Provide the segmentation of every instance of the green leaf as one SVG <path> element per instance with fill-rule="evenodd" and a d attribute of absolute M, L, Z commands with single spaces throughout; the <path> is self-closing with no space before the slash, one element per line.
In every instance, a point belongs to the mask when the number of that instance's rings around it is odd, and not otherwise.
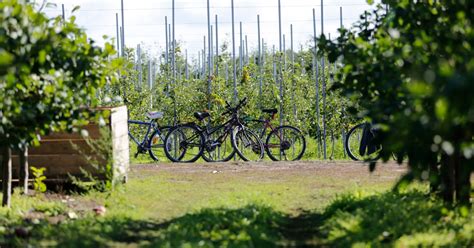
<path fill-rule="evenodd" d="M 10 64 L 13 60 L 14 59 L 13 55 L 2 49 L 0 49 L 0 66 L 3 66 L 10 65 Z"/>
<path fill-rule="evenodd" d="M 439 120 L 443 121 L 447 118 L 446 117 L 448 110 L 448 103 L 446 99 L 442 98 L 441 98 L 437 100 L 435 106 L 435 112 L 436 116 Z"/>
<path fill-rule="evenodd" d="M 80 8 L 80 6 L 76 6 L 72 9 L 71 13 L 73 13 L 79 10 Z"/>

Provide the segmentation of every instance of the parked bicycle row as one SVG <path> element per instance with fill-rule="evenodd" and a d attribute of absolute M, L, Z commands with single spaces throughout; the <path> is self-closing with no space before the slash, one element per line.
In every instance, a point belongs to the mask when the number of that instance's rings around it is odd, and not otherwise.
<path fill-rule="evenodd" d="M 194 162 L 200 158 L 208 162 L 223 162 L 228 161 L 237 156 L 246 161 L 261 161 L 266 153 L 271 160 L 276 161 L 284 160 L 289 161 L 299 160 L 303 157 L 306 147 L 306 141 L 304 135 L 298 128 L 287 125 L 273 127 L 272 121 L 278 113 L 277 109 L 262 109 L 262 118 L 252 118 L 240 113 L 247 102 L 246 97 L 233 106 L 226 102 L 226 110 L 222 115 L 226 117 L 224 122 L 217 124 L 213 124 L 212 117 L 208 112 L 198 112 L 194 113 L 195 122 L 184 123 L 173 126 L 160 126 L 158 120 L 164 116 L 161 112 L 151 112 L 147 114 L 148 121 L 129 120 L 129 136 L 137 145 L 137 151 L 136 155 L 148 152 L 152 159 L 163 161 L 164 157 L 173 162 Z M 143 138 L 139 139 L 130 131 L 135 126 L 140 126 L 147 130 Z"/>

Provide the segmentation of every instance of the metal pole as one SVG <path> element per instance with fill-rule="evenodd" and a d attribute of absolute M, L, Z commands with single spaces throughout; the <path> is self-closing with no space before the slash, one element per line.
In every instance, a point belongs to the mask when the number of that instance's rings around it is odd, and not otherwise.
<path fill-rule="evenodd" d="M 343 24 L 343 16 L 342 7 L 340 7 L 340 28 L 342 29 L 344 27 Z"/>
<path fill-rule="evenodd" d="M 232 37 L 233 51 L 232 56 L 233 54 L 233 74 L 234 92 L 234 102 L 237 103 L 237 97 L 238 99 L 237 90 L 237 85 L 236 72 L 235 53 L 235 36 L 234 17 L 234 0 L 231 0 L 231 4 L 232 20 Z"/>
<path fill-rule="evenodd" d="M 118 13 L 116 13 L 116 24 L 117 40 L 117 46 L 116 48 L 117 52 L 117 56 L 120 57 L 120 38 L 121 40 L 120 35 L 119 26 Z"/>
<path fill-rule="evenodd" d="M 165 31 L 166 41 L 165 60 L 165 65 L 168 66 L 169 58 L 169 41 L 168 36 L 169 38 L 168 33 L 168 25 L 167 16 L 165 16 Z"/>
<path fill-rule="evenodd" d="M 290 36 L 291 54 L 291 59 L 292 71 L 293 75 L 295 73 L 294 64 L 294 55 L 293 30 L 293 26 L 291 23 L 290 28 Z M 297 118 L 297 112 L 296 108 L 295 95 L 296 87 L 294 78 L 293 77 L 292 84 L 293 88 L 292 93 L 293 111 L 293 114 L 296 121 Z"/>
<path fill-rule="evenodd" d="M 210 38 L 210 45 L 209 50 L 210 62 L 210 74 L 212 75 L 214 72 L 214 39 L 214 32 L 213 25 L 210 26 L 211 33 Z"/>
<path fill-rule="evenodd" d="M 281 69 L 282 69 L 281 61 L 281 57 L 279 55 L 280 69 L 279 81 L 280 93 L 280 125 L 283 125 L 284 114 L 283 111 L 283 77 Z M 278 6 L 279 26 L 279 49 L 280 55 L 282 52 L 282 36 L 281 17 L 281 0 L 278 0 Z"/>
<path fill-rule="evenodd" d="M 188 61 L 188 57 L 187 48 L 185 51 L 185 76 L 186 80 L 189 80 L 189 76 Z"/>
<path fill-rule="evenodd" d="M 323 149 L 324 159 L 327 159 L 326 135 L 326 90 L 325 69 L 325 59 L 323 55 L 321 59 L 322 61 L 322 65 L 321 63 L 322 71 L 322 84 L 323 104 L 323 113 L 322 117 L 323 121 Z M 323 1 L 325 0 L 321 0 L 321 34 L 324 35 L 324 6 Z"/>
<path fill-rule="evenodd" d="M 258 76 L 259 78 L 259 106 L 261 109 L 262 105 L 262 82 L 263 78 L 262 63 L 262 58 L 261 39 L 260 21 L 260 17 L 261 16 L 257 15 L 257 19 L 258 35 L 258 62 L 259 70 L 260 72 Z"/>
<path fill-rule="evenodd" d="M 122 25 L 122 55 L 124 58 L 125 54 L 125 36 L 124 15 L 124 4 L 123 0 L 121 0 L 121 9 Z"/>
<path fill-rule="evenodd" d="M 138 86 L 141 90 L 142 82 L 142 73 L 141 56 L 141 48 L 139 43 L 137 46 L 137 53 L 136 51 L 137 57 L 137 65 L 136 67 L 138 71 Z"/>
<path fill-rule="evenodd" d="M 121 45 L 121 49 L 122 57 L 123 57 L 125 56 L 124 51 L 124 46 L 123 39 L 124 41 L 123 29 L 122 27 L 118 28 L 120 29 L 120 32 L 121 42 L 122 40 Z"/>
<path fill-rule="evenodd" d="M 65 11 L 64 4 L 62 4 L 62 17 L 64 23 L 65 21 Z"/>
<path fill-rule="evenodd" d="M 246 34 L 245 37 L 245 45 L 246 61 L 247 66 L 249 63 L 248 46 L 248 38 Z"/>
<path fill-rule="evenodd" d="M 207 12 L 208 32 L 208 46 L 209 50 L 208 55 L 208 80 L 207 78 L 208 84 L 207 94 L 208 98 L 208 108 L 210 111 L 211 107 L 211 97 L 210 99 L 211 93 L 211 86 L 212 66 L 212 50 L 213 52 L 212 45 L 212 29 L 210 19 L 210 2 L 211 1 L 207 0 Z"/>
<path fill-rule="evenodd" d="M 240 68 L 241 71 L 240 71 L 242 74 L 243 66 L 243 41 L 242 26 L 242 22 L 240 22 L 240 46 L 239 50 L 240 50 L 239 56 Z"/>
<path fill-rule="evenodd" d="M 207 69 L 206 58 L 206 36 L 203 36 L 203 76 L 206 75 L 207 70 L 205 69 Z"/>
<path fill-rule="evenodd" d="M 227 87 L 228 83 L 228 75 L 229 77 L 228 72 L 228 65 L 229 64 L 225 63 L 225 84 Z"/>
<path fill-rule="evenodd" d="M 316 91 L 316 100 L 315 98 L 316 104 L 316 119 L 319 130 L 320 124 L 320 118 L 319 95 L 320 86 L 319 83 L 319 69 L 317 55 L 317 48 L 316 27 L 316 17 L 315 10 L 313 7 L 313 31 L 314 41 L 313 62 L 313 72 L 315 77 Z M 321 147 L 320 137 L 318 134 L 318 142 L 317 140 L 318 148 L 318 156 L 320 155 Z"/>
<path fill-rule="evenodd" d="M 148 83 L 150 84 L 148 84 L 150 92 L 150 109 L 153 109 L 153 96 L 152 89 L 153 91 L 152 80 L 152 64 L 151 60 L 149 60 L 148 67 Z"/>
<path fill-rule="evenodd" d="M 175 55 L 176 49 L 175 30 L 175 0 L 172 0 L 172 66 L 173 72 L 172 77 L 173 87 L 174 93 L 176 90 L 176 60 Z M 177 124 L 177 114 L 176 101 L 176 97 L 173 97 L 174 111 L 174 124 Z"/>
<path fill-rule="evenodd" d="M 218 15 L 215 15 L 215 26 L 216 40 L 215 38 L 216 46 L 216 77 L 220 76 L 219 75 L 219 51 L 218 34 Z"/>
<path fill-rule="evenodd" d="M 201 71 L 201 51 L 198 51 L 198 68 L 197 73 L 198 71 L 198 76 L 200 79 Z"/>
<path fill-rule="evenodd" d="M 286 37 L 284 33 L 283 36 L 283 55 L 282 53 L 284 64 L 284 68 L 286 72 L 287 69 L 287 60 L 286 51 L 287 53 L 286 46 Z"/>

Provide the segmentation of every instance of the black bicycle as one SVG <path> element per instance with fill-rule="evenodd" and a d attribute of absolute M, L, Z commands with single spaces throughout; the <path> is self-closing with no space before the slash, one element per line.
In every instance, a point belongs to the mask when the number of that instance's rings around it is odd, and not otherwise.
<path fill-rule="evenodd" d="M 163 117 L 163 112 L 148 112 L 147 115 L 148 121 L 128 120 L 129 128 L 128 134 L 131 139 L 137 146 L 137 151 L 135 155 L 135 159 L 139 154 L 145 154 L 148 152 L 150 156 L 153 160 L 157 161 L 161 158 L 165 158 L 164 149 L 164 140 L 168 132 L 171 128 L 171 126 L 159 126 L 157 120 Z M 146 128 L 146 132 L 143 138 L 139 138 L 135 137 L 141 135 Z M 134 137 L 133 132 L 135 135 Z"/>
<path fill-rule="evenodd" d="M 263 114 L 267 114 L 267 118 L 255 119 L 248 117 L 244 118 L 244 121 L 256 123 L 255 129 L 260 136 L 261 140 L 265 140 L 264 146 L 268 156 L 274 161 L 293 161 L 300 160 L 304 154 L 306 147 L 306 141 L 304 135 L 298 128 L 287 125 L 278 126 L 274 127 L 271 122 L 271 121 L 275 119 L 278 109 L 262 109 Z"/>
<path fill-rule="evenodd" d="M 246 103 L 246 97 L 238 103 L 236 107 L 232 107 L 226 102 L 226 111 L 222 115 L 230 115 L 230 118 L 223 124 L 213 127 L 211 125 L 210 114 L 206 112 L 198 112 L 194 114 L 195 118 L 201 122 L 207 120 L 206 126 L 201 126 L 195 123 L 190 123 L 179 125 L 170 130 L 166 137 L 165 142 L 166 146 L 165 153 L 169 160 L 176 162 L 194 162 L 202 156 L 204 160 L 209 162 L 228 161 L 234 157 L 236 152 L 243 161 L 258 161 L 262 159 L 264 155 L 264 147 L 257 134 L 248 129 L 241 121 L 239 117 L 240 110 Z"/>
<path fill-rule="evenodd" d="M 361 123 L 352 128 L 348 133 L 345 140 L 345 148 L 350 158 L 356 161 L 374 161 L 380 158 L 380 151 L 382 150 L 382 146 L 374 143 L 373 141 L 377 134 L 377 130 L 374 126 L 369 123 Z"/>

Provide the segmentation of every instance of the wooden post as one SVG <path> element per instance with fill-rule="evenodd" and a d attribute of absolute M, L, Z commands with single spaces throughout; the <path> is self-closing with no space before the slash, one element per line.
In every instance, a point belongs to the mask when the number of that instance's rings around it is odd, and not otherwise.
<path fill-rule="evenodd" d="M 20 168 L 19 172 L 20 186 L 23 187 L 23 192 L 25 195 L 28 194 L 28 184 L 29 174 L 28 155 L 28 148 L 25 144 L 25 146 L 23 150 L 20 150 L 19 156 L 20 162 Z"/>
<path fill-rule="evenodd" d="M 8 147 L 3 147 L 2 152 L 2 175 L 3 173 L 2 179 L 2 183 L 3 195 L 2 206 L 5 207 L 10 208 L 11 204 L 11 198 L 12 176 L 12 166 L 11 149 Z"/>

